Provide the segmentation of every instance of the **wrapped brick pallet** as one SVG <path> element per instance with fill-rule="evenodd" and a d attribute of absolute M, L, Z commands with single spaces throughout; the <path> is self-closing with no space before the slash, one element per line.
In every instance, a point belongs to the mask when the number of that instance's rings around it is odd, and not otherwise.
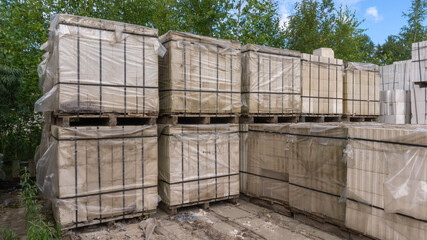
<path fill-rule="evenodd" d="M 300 65 L 301 53 L 294 51 L 249 44 L 242 47 L 242 103 L 243 101 L 242 113 L 249 114 L 299 114 L 301 111 Z"/>
<path fill-rule="evenodd" d="M 247 125 L 241 125 L 241 155 L 240 173 L 241 179 L 241 192 L 249 196 L 276 202 L 283 205 L 288 205 L 289 201 L 289 175 L 288 166 L 289 152 L 286 148 L 290 124 L 251 124 Z"/>
<path fill-rule="evenodd" d="M 321 217 L 340 225 L 344 225 L 346 204 L 339 200 L 345 189 L 346 183 L 346 165 L 343 159 L 347 141 L 347 128 L 338 123 L 332 124 L 305 124 L 291 124 L 289 137 L 288 141 L 289 145 L 289 204 L 291 208 Z"/>
<path fill-rule="evenodd" d="M 427 180 L 427 130 L 424 126 L 402 127 L 395 125 L 383 125 L 359 126 L 351 125 L 349 129 L 349 142 L 347 150 L 347 178 L 346 227 L 378 239 L 427 239 L 427 191 L 425 187 Z"/>
<path fill-rule="evenodd" d="M 160 134 L 159 141 L 159 194 L 162 200 L 167 206 L 172 208 L 232 198 L 238 196 L 239 192 L 239 126 L 236 124 L 214 124 L 210 125 L 159 125 L 159 130 Z"/>
<path fill-rule="evenodd" d="M 239 114 L 241 111 L 241 65 L 240 42 L 200 36 L 192 34 L 173 31 L 169 32 L 161 36 L 160 40 L 167 50 L 166 54 L 161 60 L 159 68 L 160 70 L 159 86 L 160 90 L 160 111 L 164 114 Z"/>
<path fill-rule="evenodd" d="M 39 87 L 45 95 L 35 103 L 35 111 L 51 111 L 75 114 L 76 113 L 116 113 L 146 115 L 157 115 L 159 110 L 158 101 L 158 55 L 164 54 L 164 48 L 159 44 L 156 29 L 110 21 L 63 14 L 58 14 L 51 21 L 49 40 L 40 48 L 48 52 L 43 56 L 43 60 L 38 69 L 40 77 Z"/>
<path fill-rule="evenodd" d="M 365 116 L 378 116 L 380 113 L 380 82 L 379 67 L 374 64 L 347 62 L 345 64 L 345 71 L 343 83 L 343 108 L 344 114 L 352 116 L 356 115 Z"/>
<path fill-rule="evenodd" d="M 107 220 L 129 218 L 156 211 L 158 198 L 157 191 L 157 126 L 121 126 L 109 127 L 105 126 L 95 127 L 70 127 L 66 128 L 52 125 L 52 135 L 48 149 L 37 163 L 37 183 L 43 194 L 52 204 L 55 219 L 61 223 L 63 229 L 71 228 L 100 223 Z"/>
<path fill-rule="evenodd" d="M 302 83 L 301 87 L 302 91 L 301 101 L 302 99 L 302 114 L 315 115 L 328 115 L 343 114 L 343 60 L 333 58 L 333 54 L 326 54 L 331 57 L 318 56 L 307 54 L 302 54 L 302 71 L 301 75 Z"/>

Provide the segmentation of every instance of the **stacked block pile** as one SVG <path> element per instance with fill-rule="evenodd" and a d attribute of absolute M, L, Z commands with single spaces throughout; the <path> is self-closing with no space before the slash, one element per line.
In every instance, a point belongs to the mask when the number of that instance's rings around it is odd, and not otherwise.
<path fill-rule="evenodd" d="M 187 206 L 233 198 L 237 197 L 239 193 L 239 128 L 237 122 L 224 124 L 205 124 L 222 118 L 239 115 L 241 111 L 241 58 L 239 42 L 199 36 L 193 34 L 170 31 L 159 38 L 168 51 L 159 64 L 160 74 L 160 101 L 161 119 L 178 118 L 184 122 L 167 122 L 159 127 L 159 194 L 167 209 L 174 211 L 183 206 Z M 199 122 L 199 118 L 207 120 Z"/>
<path fill-rule="evenodd" d="M 155 125 L 136 125 L 127 121 L 127 117 L 158 116 L 158 77 L 157 62 L 159 50 L 157 30 L 139 26 L 103 20 L 61 14 L 54 17 L 51 23 L 49 41 L 42 46 L 47 52 L 39 68 L 41 89 L 45 94 L 35 105 L 36 110 L 43 112 L 46 120 L 40 149 L 43 153 L 37 163 L 37 182 L 44 195 L 52 205 L 55 219 L 65 228 L 71 228 L 138 216 L 155 211 L 157 206 L 157 129 Z M 101 124 L 106 115 L 123 117 L 123 126 L 117 123 Z M 84 119 L 93 121 L 64 123 L 64 117 L 80 120 Z"/>

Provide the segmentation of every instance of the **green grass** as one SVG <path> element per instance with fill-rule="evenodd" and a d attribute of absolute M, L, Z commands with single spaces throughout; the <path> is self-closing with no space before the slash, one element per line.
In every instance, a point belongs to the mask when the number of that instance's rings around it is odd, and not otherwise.
<path fill-rule="evenodd" d="M 14 231 L 10 229 L 0 228 L 0 239 L 9 240 L 19 239 L 17 235 Z"/>
<path fill-rule="evenodd" d="M 44 240 L 53 239 L 61 239 L 62 235 L 61 234 L 62 232 L 59 223 L 56 228 L 55 228 L 53 223 L 47 220 L 45 216 L 42 211 L 42 207 L 39 202 L 38 195 L 38 189 L 35 183 L 30 179 L 30 175 L 26 167 L 21 177 L 22 186 L 22 190 L 20 196 L 21 203 L 25 206 L 25 210 L 26 232 L 28 239 L 40 239 Z"/>

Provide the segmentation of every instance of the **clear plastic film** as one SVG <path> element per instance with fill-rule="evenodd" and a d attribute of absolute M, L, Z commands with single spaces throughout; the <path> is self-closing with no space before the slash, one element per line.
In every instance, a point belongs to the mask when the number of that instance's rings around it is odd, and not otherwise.
<path fill-rule="evenodd" d="M 289 204 L 289 174 L 288 165 L 289 153 L 286 148 L 289 130 L 291 124 L 286 123 L 284 124 L 252 124 L 246 125 L 246 131 L 241 131 L 241 162 L 240 166 L 241 186 L 241 192 L 249 196 L 285 204 Z"/>
<path fill-rule="evenodd" d="M 301 111 L 301 82 L 300 77 L 301 71 L 300 67 L 301 63 L 301 54 L 296 51 L 266 47 L 252 44 L 247 44 L 242 49 L 242 112 L 253 114 L 299 114 Z"/>
<path fill-rule="evenodd" d="M 347 142 L 347 130 L 341 123 L 321 124 L 316 124 L 302 123 L 300 124 L 292 124 L 290 128 L 290 134 L 288 139 L 289 145 L 289 203 L 291 207 L 325 218 L 340 224 L 344 223 L 345 217 L 345 204 L 340 200 L 346 185 L 346 164 L 344 160 L 344 152 Z"/>
<path fill-rule="evenodd" d="M 114 112 L 132 114 L 146 114 L 150 115 L 158 113 L 158 55 L 163 55 L 166 51 L 158 41 L 156 29 L 104 20 L 60 14 L 55 16 L 51 22 L 50 33 L 48 42 L 42 45 L 42 49 L 47 51 L 38 69 L 40 78 L 39 86 L 43 93 L 52 97 L 43 96 L 44 101 L 38 101 L 39 106 L 35 106 L 38 111 L 51 111 L 52 106 L 57 111 L 72 113 L 88 112 L 95 113 L 109 113 Z M 56 86 L 55 93 L 51 93 Z"/>
<path fill-rule="evenodd" d="M 426 140 L 427 129 L 418 129 L 415 125 L 414 127 L 394 125 L 365 124 L 349 125 L 349 148 L 352 154 L 348 154 L 347 163 L 347 190 L 346 213 L 346 226 L 352 229 L 378 239 L 427 239 L 427 222 L 423 219 L 426 215 L 426 191 L 422 188 L 425 183 L 426 170 L 424 147 Z"/>
<path fill-rule="evenodd" d="M 203 114 L 235 114 L 241 112 L 241 64 L 240 43 L 235 41 L 216 39 L 208 37 L 199 36 L 188 33 L 170 31 L 160 37 L 160 40 L 167 50 L 159 65 L 159 87 L 161 111 L 165 113 Z"/>
<path fill-rule="evenodd" d="M 158 198 L 157 189 L 157 128 L 153 125 L 138 126 L 60 127 L 53 125 L 50 145 L 37 163 L 37 184 L 45 197 L 52 205 L 55 219 L 61 222 L 62 227 L 78 227 L 79 224 L 112 217 L 136 214 L 156 210 Z"/>
<path fill-rule="evenodd" d="M 414 88 L 413 84 L 411 80 L 413 77 L 411 76 L 413 71 L 413 67 L 410 59 L 405 61 L 401 61 L 395 62 L 393 64 L 380 67 L 380 72 L 381 80 L 380 87 L 381 91 L 390 90 L 410 90 Z"/>
<path fill-rule="evenodd" d="M 159 194 L 163 202 L 170 206 L 181 206 L 187 204 L 194 204 L 203 201 L 214 201 L 218 199 L 226 199 L 230 197 L 236 197 L 239 193 L 239 126 L 236 124 L 215 124 L 211 125 L 170 125 L 160 126 L 162 131 L 159 137 Z"/>
<path fill-rule="evenodd" d="M 302 69 L 301 73 L 302 85 L 301 84 L 302 94 L 301 98 L 302 102 L 302 114 L 343 114 L 343 74 L 344 68 L 343 61 L 339 59 L 329 58 L 320 56 L 316 56 L 308 54 L 302 54 Z"/>
<path fill-rule="evenodd" d="M 343 82 L 343 106 L 344 114 L 348 115 L 377 116 L 380 114 L 380 82 L 381 78 L 379 72 L 379 68 L 377 65 L 364 63 L 346 62 L 345 65 L 345 72 Z"/>

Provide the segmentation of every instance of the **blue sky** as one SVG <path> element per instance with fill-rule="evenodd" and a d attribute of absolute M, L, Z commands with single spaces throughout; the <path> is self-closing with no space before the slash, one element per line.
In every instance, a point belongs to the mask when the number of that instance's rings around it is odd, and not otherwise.
<path fill-rule="evenodd" d="M 383 44 L 388 35 L 393 34 L 397 34 L 400 32 L 400 28 L 406 24 L 407 19 L 402 16 L 403 11 L 407 12 L 411 5 L 411 0 L 334 0 L 337 6 L 340 4 L 347 5 L 352 10 L 356 10 L 356 15 L 359 20 L 365 19 L 360 28 L 367 29 L 366 34 L 370 36 L 372 40 L 375 44 Z M 293 13 L 293 4 L 299 0 L 279 0 L 279 10 L 283 21 L 289 14 Z"/>

